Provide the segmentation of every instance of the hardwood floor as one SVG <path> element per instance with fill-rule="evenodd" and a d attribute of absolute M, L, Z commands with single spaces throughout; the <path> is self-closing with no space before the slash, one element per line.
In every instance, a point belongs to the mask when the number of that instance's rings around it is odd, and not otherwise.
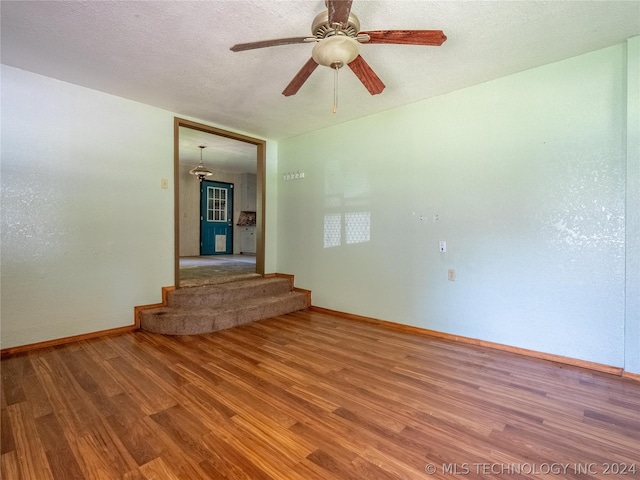
<path fill-rule="evenodd" d="M 504 352 L 390 330 L 382 327 L 307 310 L 207 335 L 184 337 L 167 337 L 141 332 L 94 339 L 13 356 L 2 360 L 2 421 L 1 454 L 2 479 L 12 480 L 81 479 L 225 479 L 276 480 L 502 478 L 521 479 L 554 478 L 640 478 L 640 382 Z"/>

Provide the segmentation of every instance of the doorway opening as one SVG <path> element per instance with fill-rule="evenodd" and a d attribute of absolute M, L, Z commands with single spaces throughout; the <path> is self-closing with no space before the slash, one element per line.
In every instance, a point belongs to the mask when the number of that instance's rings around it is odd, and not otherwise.
<path fill-rule="evenodd" d="M 258 139 L 176 117 L 174 121 L 174 166 L 175 256 L 174 263 L 176 288 L 223 282 L 226 276 L 249 275 L 264 275 L 264 234 L 266 142 Z M 206 143 L 208 157 L 204 164 L 215 173 L 201 184 L 195 176 L 188 174 L 190 163 L 198 163 L 201 150 L 198 146 Z M 207 232 L 206 218 L 208 214 L 214 220 L 224 215 L 227 230 L 222 232 L 219 225 Z M 221 210 L 221 198 L 237 206 L 229 210 Z M 201 246 L 206 240 L 206 234 L 212 240 L 211 245 Z M 210 193 L 212 209 L 208 210 Z"/>

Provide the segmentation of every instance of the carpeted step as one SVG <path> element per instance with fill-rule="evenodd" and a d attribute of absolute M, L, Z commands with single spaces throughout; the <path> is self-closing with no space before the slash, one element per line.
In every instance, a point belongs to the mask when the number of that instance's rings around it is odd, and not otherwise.
<path fill-rule="evenodd" d="M 229 302 L 217 303 L 213 305 L 202 305 L 187 307 L 161 307 L 144 311 L 141 316 L 141 328 L 146 331 L 169 335 L 190 335 L 208 333 L 241 325 L 247 323 L 301 310 L 310 307 L 309 295 L 304 292 L 290 291 L 269 295 L 255 296 Z"/>
<path fill-rule="evenodd" d="M 168 292 L 165 306 L 145 309 L 139 314 L 140 328 L 151 332 L 172 335 L 188 335 L 212 332 L 244 324 L 253 321 L 264 319 L 310 307 L 310 292 L 294 291 L 292 277 L 282 277 L 264 278 L 257 278 L 239 279 L 221 284 L 184 288 Z"/>
<path fill-rule="evenodd" d="M 276 295 L 292 291 L 292 284 L 290 279 L 277 277 L 273 278 L 259 278 L 244 279 L 220 284 L 178 289 L 168 293 L 167 306 L 175 308 L 197 308 L 201 306 L 206 306 L 210 307 L 237 302 L 256 297 Z"/>

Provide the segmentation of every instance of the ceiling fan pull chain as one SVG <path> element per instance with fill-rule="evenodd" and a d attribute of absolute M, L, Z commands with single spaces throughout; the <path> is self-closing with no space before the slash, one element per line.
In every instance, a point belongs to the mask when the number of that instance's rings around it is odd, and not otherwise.
<path fill-rule="evenodd" d="M 334 67 L 334 95 L 333 110 L 333 114 L 335 114 L 337 110 L 338 96 L 338 73 L 339 69 L 338 67 Z"/>

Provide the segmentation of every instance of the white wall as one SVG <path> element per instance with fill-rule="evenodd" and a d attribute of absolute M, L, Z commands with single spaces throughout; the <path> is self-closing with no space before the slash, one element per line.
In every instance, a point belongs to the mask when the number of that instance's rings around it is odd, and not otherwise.
<path fill-rule="evenodd" d="M 320 131 L 279 142 L 279 172 L 305 171 L 305 179 L 278 182 L 278 270 L 296 275 L 296 285 L 313 291 L 313 303 L 317 306 L 615 366 L 624 366 L 625 298 L 625 258 L 626 52 L 623 44 Z M 438 253 L 438 241 L 447 241 L 448 253 Z M 456 281 L 447 281 L 448 269 L 456 269 Z"/>
<path fill-rule="evenodd" d="M 179 216 L 180 227 L 179 232 L 179 254 L 181 257 L 186 256 L 198 256 L 200 249 L 200 183 L 188 172 L 192 167 L 181 165 L 179 168 L 179 207 L 180 211 Z"/>
<path fill-rule="evenodd" d="M 1 220 L 0 295 L 1 348 L 7 348 L 114 328 L 133 324 L 133 307 L 161 301 L 161 287 L 174 284 L 173 113 L 3 65 L 2 70 Z M 266 272 L 275 272 L 275 228 L 268 226 L 269 217 L 276 219 L 274 202 L 267 206 L 267 229 L 266 248 L 274 258 L 266 258 Z M 274 172 L 277 152 L 275 142 L 267 141 L 267 168 Z M 169 189 L 161 189 L 161 178 L 169 179 Z"/>

